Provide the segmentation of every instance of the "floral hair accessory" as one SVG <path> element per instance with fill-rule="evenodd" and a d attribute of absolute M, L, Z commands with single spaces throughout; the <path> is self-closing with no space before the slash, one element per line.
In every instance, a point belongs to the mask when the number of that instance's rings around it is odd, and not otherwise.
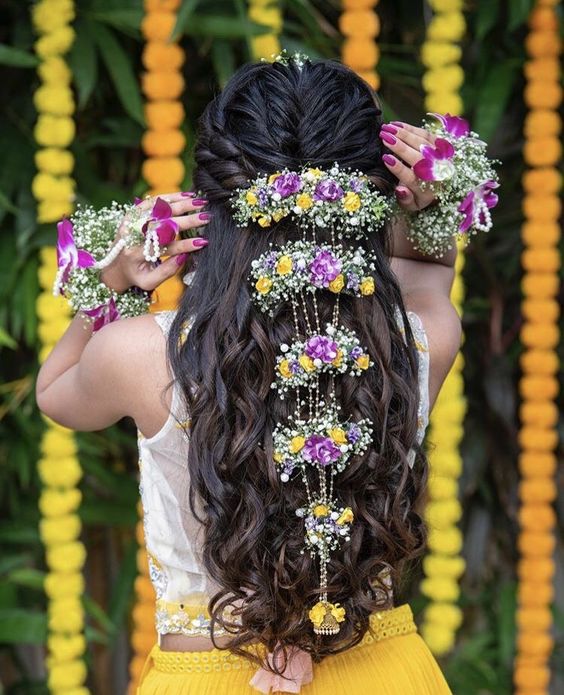
<path fill-rule="evenodd" d="M 279 63 L 286 66 L 292 64 L 294 64 L 301 70 L 306 61 L 310 61 L 310 58 L 305 54 L 297 52 L 291 54 L 284 48 L 279 54 L 271 54 L 269 61 L 265 58 L 261 58 L 261 62 Z"/>
<path fill-rule="evenodd" d="M 265 229 L 290 216 L 297 220 L 301 228 L 332 227 L 338 230 L 338 238 L 348 237 L 359 238 L 365 234 L 379 230 L 387 219 L 390 208 L 388 199 L 372 187 L 368 177 L 359 172 L 342 170 L 336 162 L 329 171 L 311 167 L 298 171 L 283 170 L 270 175 L 261 175 L 251 182 L 250 187 L 237 190 L 233 200 L 234 218 L 242 228 L 254 222 Z"/>
<path fill-rule="evenodd" d="M 302 240 L 288 243 L 276 250 L 272 249 L 252 262 L 250 280 L 255 289 L 254 298 L 258 306 L 272 315 L 277 303 L 286 300 L 290 295 L 325 289 L 335 294 L 343 293 L 358 296 L 367 296 L 374 293 L 375 285 L 372 274 L 375 265 L 363 248 L 345 249 L 342 245 L 318 244 L 314 242 Z"/>
<path fill-rule="evenodd" d="M 488 232 L 492 227 L 491 210 L 498 203 L 498 195 L 494 192 L 499 186 L 497 173 L 494 168 L 495 163 L 486 156 L 486 144 L 473 132 L 465 119 L 447 114 L 428 114 L 436 120 L 424 125 L 425 129 L 437 136 L 434 146 L 426 145 L 421 147 L 422 158 L 413 167 L 414 172 L 422 182 L 422 186 L 431 188 L 436 196 L 436 204 L 410 215 L 407 232 L 408 237 L 421 252 L 439 257 L 452 247 L 454 237 L 468 241 L 470 236 L 480 231 Z"/>

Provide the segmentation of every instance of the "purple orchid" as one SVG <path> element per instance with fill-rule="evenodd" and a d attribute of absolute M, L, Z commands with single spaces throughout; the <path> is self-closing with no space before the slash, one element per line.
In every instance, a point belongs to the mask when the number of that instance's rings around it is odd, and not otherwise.
<path fill-rule="evenodd" d="M 342 456 L 339 448 L 330 437 L 326 437 L 315 434 L 308 437 L 302 450 L 302 456 L 307 462 L 316 463 L 322 466 L 328 466 Z"/>
<path fill-rule="evenodd" d="M 415 163 L 413 170 L 417 177 L 424 181 L 442 181 L 450 178 L 454 175 L 455 168 L 452 161 L 455 151 L 453 145 L 443 138 L 437 138 L 435 142 L 435 147 L 428 145 L 421 146 L 422 159 Z"/>
<path fill-rule="evenodd" d="M 491 228 L 491 218 L 488 211 L 498 204 L 498 195 L 492 191 L 500 186 L 498 183 L 490 179 L 471 190 L 458 207 L 458 211 L 462 213 L 464 217 L 459 226 L 459 232 L 465 232 L 474 224 L 479 229 L 486 231 Z"/>
<path fill-rule="evenodd" d="M 360 438 L 361 434 L 360 429 L 356 423 L 351 423 L 348 430 L 347 435 L 347 439 L 350 443 L 354 445 Z"/>
<path fill-rule="evenodd" d="M 93 332 L 100 330 L 103 326 L 112 322 L 120 318 L 120 314 L 117 308 L 114 298 L 112 297 L 107 304 L 101 305 L 93 309 L 83 310 L 83 313 L 93 320 Z"/>
<path fill-rule="evenodd" d="M 360 283 L 360 279 L 358 275 L 354 273 L 348 274 L 346 285 L 347 289 L 351 290 L 354 292 L 358 291 Z"/>
<path fill-rule="evenodd" d="M 309 265 L 311 282 L 317 287 L 328 287 L 330 283 L 340 274 L 342 267 L 341 261 L 328 250 L 320 250 Z"/>
<path fill-rule="evenodd" d="M 443 115 L 436 113 L 431 113 L 430 115 L 440 121 L 446 132 L 457 138 L 467 136 L 470 131 L 469 122 L 460 117 L 447 114 Z"/>
<path fill-rule="evenodd" d="M 257 190 L 257 194 L 258 204 L 259 208 L 263 208 L 267 206 L 268 202 L 268 194 L 265 188 L 260 188 Z"/>
<path fill-rule="evenodd" d="M 297 360 L 292 360 L 289 365 L 290 371 L 293 375 L 299 374 L 303 372 L 303 369 Z"/>
<path fill-rule="evenodd" d="M 172 242 L 175 238 L 179 228 L 177 223 L 172 218 L 172 211 L 171 206 L 163 199 L 158 196 L 151 212 L 151 216 L 143 226 L 143 233 L 146 234 L 152 227 L 156 232 L 160 245 L 166 245 Z"/>
<path fill-rule="evenodd" d="M 315 335 L 308 340 L 305 346 L 305 354 L 312 359 L 319 359 L 326 363 L 330 363 L 337 357 L 338 345 L 329 337 L 321 335 Z"/>
<path fill-rule="evenodd" d="M 359 346 L 355 346 L 350 352 L 350 354 L 351 358 L 355 360 L 359 358 L 359 357 L 363 355 L 363 351 L 361 347 Z"/>
<path fill-rule="evenodd" d="M 361 192 L 364 187 L 364 183 L 365 183 L 362 179 L 358 178 L 353 178 L 350 182 L 350 186 L 352 191 L 356 193 L 357 193 Z"/>
<path fill-rule="evenodd" d="M 63 294 L 62 288 L 67 282 L 72 271 L 76 268 L 86 268 L 95 265 L 95 258 L 88 252 L 84 250 L 76 248 L 73 231 L 73 226 L 70 220 L 64 219 L 57 224 L 58 237 L 57 242 L 57 255 L 58 273 L 55 285 L 55 292 Z"/>
<path fill-rule="evenodd" d="M 342 188 L 338 183 L 331 179 L 327 179 L 318 183 L 314 191 L 314 200 L 319 201 L 333 201 L 341 199 L 344 195 L 344 192 Z"/>
<path fill-rule="evenodd" d="M 303 185 L 301 178 L 297 173 L 291 172 L 282 174 L 275 179 L 273 186 L 275 192 L 279 193 L 282 198 L 285 198 L 301 190 Z"/>

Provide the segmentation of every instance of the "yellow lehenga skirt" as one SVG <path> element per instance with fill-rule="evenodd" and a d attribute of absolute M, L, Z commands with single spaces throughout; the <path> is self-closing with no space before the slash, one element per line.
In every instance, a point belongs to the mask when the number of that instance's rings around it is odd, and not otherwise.
<path fill-rule="evenodd" d="M 453 695 L 435 659 L 417 631 L 409 605 L 405 604 L 392 609 L 373 614 L 370 619 L 371 629 L 359 644 L 345 652 L 327 657 L 319 664 L 313 664 L 313 681 L 301 688 L 300 695 L 423 695 Z M 245 659 L 220 649 L 195 652 L 167 652 L 155 645 L 148 658 L 141 677 L 138 695 L 257 695 L 258 691 L 248 684 L 258 667 Z"/>

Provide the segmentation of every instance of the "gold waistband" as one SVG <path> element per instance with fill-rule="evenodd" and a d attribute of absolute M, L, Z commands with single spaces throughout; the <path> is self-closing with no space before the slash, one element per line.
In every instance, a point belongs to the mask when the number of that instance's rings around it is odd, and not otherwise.
<path fill-rule="evenodd" d="M 178 652 L 162 651 L 157 644 L 152 650 L 150 655 L 155 669 L 163 673 L 217 672 L 229 670 L 256 670 L 256 666 L 247 660 L 222 649 L 212 649 L 208 651 Z M 409 604 L 404 604 L 395 608 L 375 613 L 370 616 L 370 629 L 364 636 L 360 643 L 350 649 L 357 649 L 372 643 L 397 636 L 413 633 L 417 631 Z M 256 647 L 260 656 L 264 656 L 265 650 L 262 644 Z M 205 613 L 205 609 L 201 608 L 199 613 Z"/>

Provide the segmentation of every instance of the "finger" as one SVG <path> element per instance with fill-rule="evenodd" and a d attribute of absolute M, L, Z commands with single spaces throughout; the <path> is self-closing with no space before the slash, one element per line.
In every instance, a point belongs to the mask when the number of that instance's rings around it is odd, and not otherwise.
<path fill-rule="evenodd" d="M 178 272 L 180 267 L 184 261 L 181 256 L 173 256 L 164 261 L 157 266 L 145 272 L 139 273 L 137 277 L 134 274 L 133 281 L 135 285 L 146 291 L 151 291 L 168 279 L 172 277 Z M 182 259 L 179 264 L 178 259 Z"/>
<path fill-rule="evenodd" d="M 399 121 L 392 121 L 391 124 L 395 126 L 411 133 L 418 136 L 422 139 L 426 140 L 431 143 L 434 144 L 436 136 L 425 129 L 420 127 L 417 127 L 407 123 Z"/>
<path fill-rule="evenodd" d="M 170 256 L 189 253 L 200 250 L 209 244 L 208 240 L 202 237 L 196 237 L 191 239 L 179 240 L 172 242 L 162 249 L 162 256 Z"/>
<path fill-rule="evenodd" d="M 184 197 L 171 204 L 173 216 L 179 216 L 190 212 L 199 211 L 208 204 L 207 200 L 203 198 Z"/>
<path fill-rule="evenodd" d="M 423 157 L 419 151 L 408 145 L 391 133 L 381 130 L 379 134 L 380 138 L 387 148 L 403 161 L 411 166 L 413 165 Z"/>
<path fill-rule="evenodd" d="M 201 212 L 193 214 L 188 214 L 170 218 L 177 223 L 180 230 L 187 230 L 204 226 L 210 222 L 212 214 L 208 212 Z"/>
<path fill-rule="evenodd" d="M 397 186 L 395 190 L 395 194 L 399 205 L 403 208 L 409 211 L 416 211 L 419 209 L 415 197 L 410 189 L 406 187 L 401 186 Z"/>
<path fill-rule="evenodd" d="M 421 154 L 421 148 L 424 146 L 430 146 L 431 144 L 429 140 L 422 137 L 418 134 L 406 129 L 396 126 L 385 124 L 382 129 L 390 133 L 403 142 L 414 149 Z"/>
<path fill-rule="evenodd" d="M 411 168 L 407 166 L 399 159 L 393 155 L 389 154 L 385 154 L 382 158 L 385 165 L 396 177 L 400 183 L 411 190 L 419 186 L 419 180 L 416 176 Z"/>

